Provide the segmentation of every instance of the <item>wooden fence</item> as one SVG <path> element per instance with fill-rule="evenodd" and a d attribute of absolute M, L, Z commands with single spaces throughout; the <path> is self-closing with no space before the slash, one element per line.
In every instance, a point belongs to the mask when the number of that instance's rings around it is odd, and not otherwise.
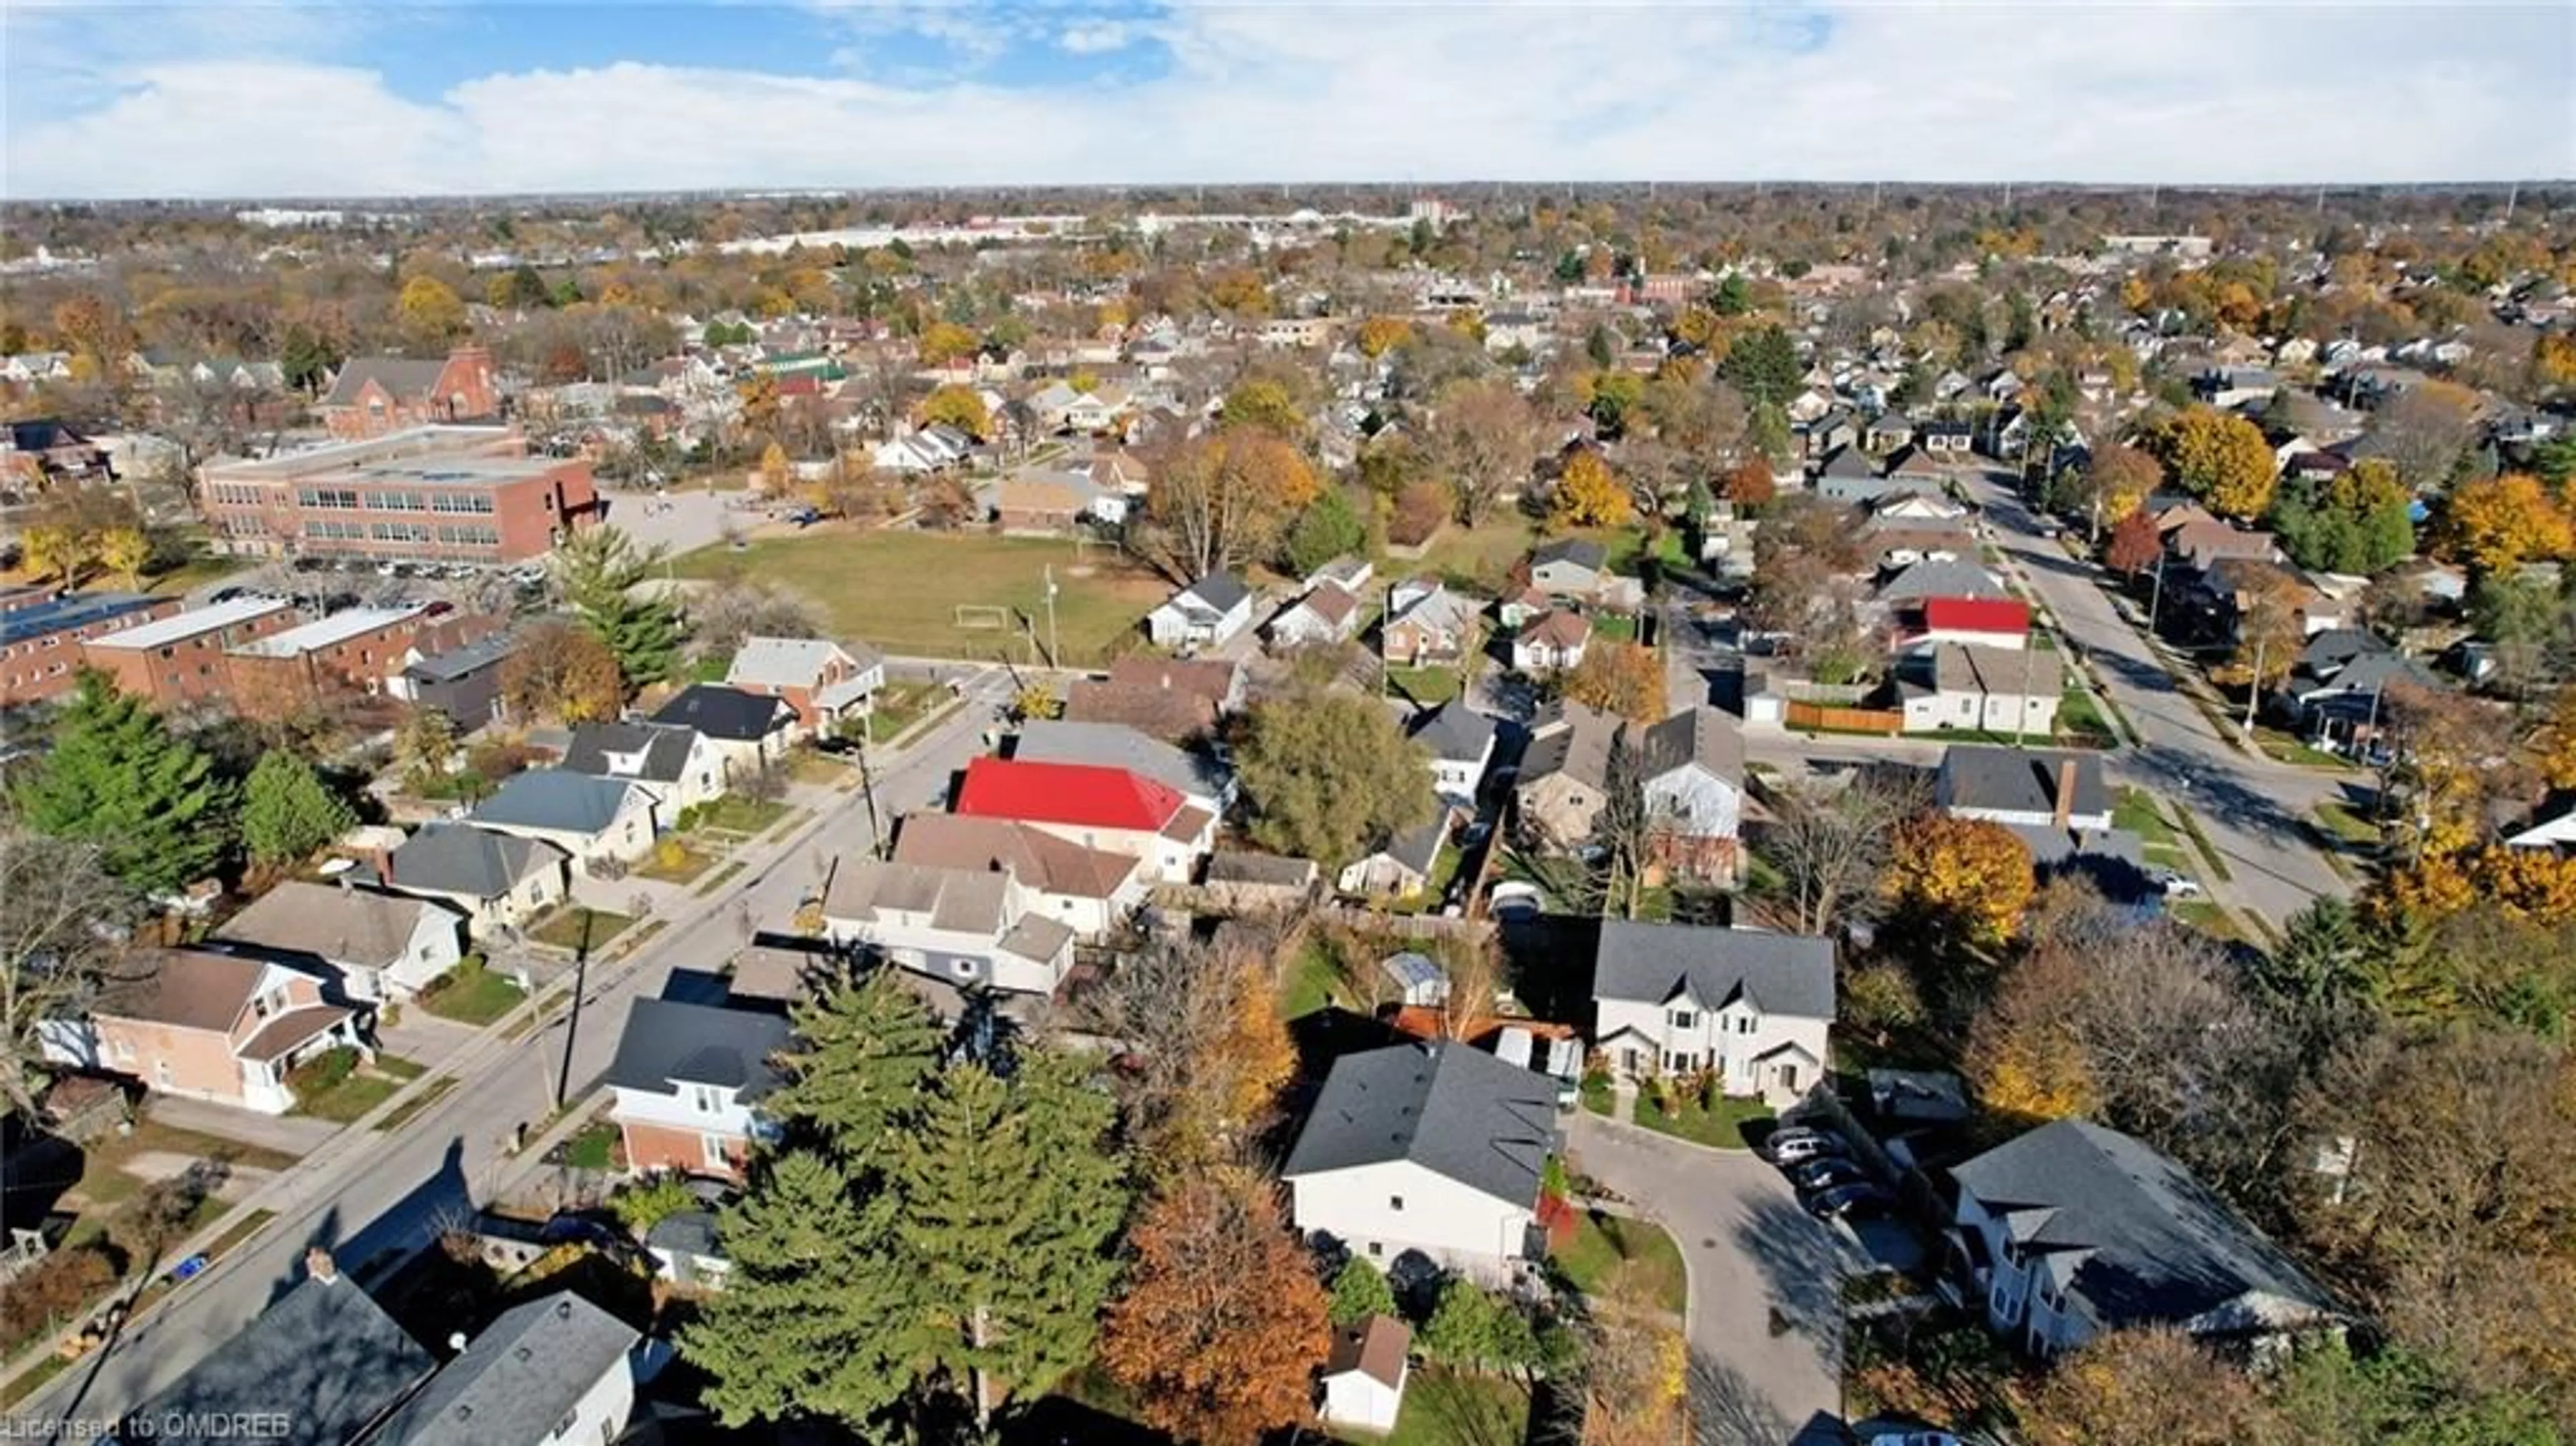
<path fill-rule="evenodd" d="M 1901 711 L 1852 708 L 1791 701 L 1784 705 L 1784 723 L 1788 728 L 1893 735 L 1903 732 L 1904 716 Z"/>

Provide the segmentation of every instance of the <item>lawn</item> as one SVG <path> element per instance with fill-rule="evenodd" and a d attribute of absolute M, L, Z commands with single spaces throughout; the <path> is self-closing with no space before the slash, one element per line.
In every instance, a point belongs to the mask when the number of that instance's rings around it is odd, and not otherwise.
<path fill-rule="evenodd" d="M 2187 900 L 2167 904 L 2167 913 L 2176 921 L 2222 940 L 2252 942 L 2233 916 L 2218 904 L 2204 900 Z"/>
<path fill-rule="evenodd" d="M 701 807 L 691 826 L 691 831 L 716 831 L 755 836 L 773 826 L 790 811 L 790 804 L 776 800 L 757 800 L 738 794 L 727 794 Z"/>
<path fill-rule="evenodd" d="M 1605 641 L 1632 642 L 1636 640 L 1638 627 L 1636 619 L 1622 615 L 1602 613 L 1592 615 L 1593 632 L 1596 637 Z"/>
<path fill-rule="evenodd" d="M 621 1137 L 619 1127 L 611 1122 L 603 1120 L 588 1124 L 566 1143 L 566 1161 L 576 1169 L 606 1170 L 612 1167 L 614 1151 Z"/>
<path fill-rule="evenodd" d="M 711 894 L 725 883 L 744 871 L 744 863 L 730 860 L 698 884 L 693 893 L 700 896 Z"/>
<path fill-rule="evenodd" d="M 635 922 L 632 916 L 604 910 L 592 910 L 570 905 L 559 908 L 538 925 L 528 931 L 528 937 L 535 942 L 566 950 L 579 949 L 584 941 L 584 918 L 589 918 L 588 945 L 596 951 Z"/>
<path fill-rule="evenodd" d="M 1567 1243 L 1553 1252 L 1555 1263 L 1570 1284 L 1587 1295 L 1597 1292 L 1614 1267 L 1633 1260 L 1651 1285 L 1656 1299 L 1674 1316 L 1683 1314 L 1686 1303 L 1687 1280 L 1681 1249 L 1666 1230 L 1650 1222 L 1593 1211 L 1582 1217 Z"/>
<path fill-rule="evenodd" d="M 2353 766 L 2349 760 L 2314 747 L 2290 733 L 2271 727 L 2257 725 L 2256 742 L 2263 752 L 2275 760 L 2305 767 L 2345 770 Z"/>
<path fill-rule="evenodd" d="M 2315 805 L 2315 812 L 2329 836 L 2341 842 L 2365 848 L 2374 848 L 2382 841 L 2379 827 L 2347 805 L 2337 800 L 2324 800 Z"/>
<path fill-rule="evenodd" d="M 1382 570 L 1389 579 L 1414 574 L 1429 574 L 1488 595 L 1499 593 L 1512 567 L 1545 537 L 1525 519 L 1517 516 L 1503 516 L 1469 530 L 1453 525 L 1443 530 L 1418 562 L 1392 558 Z"/>
<path fill-rule="evenodd" d="M 884 745 L 955 699 L 953 691 L 944 685 L 923 683 L 890 683 L 876 695 L 875 709 L 864 718 L 868 743 Z"/>
<path fill-rule="evenodd" d="M 294 1155 L 163 1124 L 147 1115 L 136 1120 L 129 1134 L 104 1134 L 83 1147 L 82 1176 L 76 1187 L 80 1199 L 93 1209 L 119 1204 L 140 1189 L 143 1182 L 123 1169 L 126 1163 L 146 1153 L 225 1161 L 244 1168 L 282 1170 L 297 1163 Z"/>
<path fill-rule="evenodd" d="M 2118 742 L 2116 731 L 2102 712 L 2093 693 L 2077 681 L 2070 679 L 2064 689 L 2056 716 L 2057 730 L 2061 736 L 2086 740 L 2098 746 L 2112 746 Z"/>
<path fill-rule="evenodd" d="M 2183 827 L 2202 859 L 2210 876 L 2221 882 L 2232 880 L 2232 871 L 2206 834 L 2189 808 L 2178 807 L 2176 811 Z"/>
<path fill-rule="evenodd" d="M 1460 1374 L 1425 1365 L 1411 1374 L 1394 1430 L 1382 1437 L 1360 1432 L 1345 1433 L 1340 1439 L 1356 1442 L 1384 1442 L 1388 1446 L 1485 1446 L 1489 1443 L 1520 1443 L 1527 1437 L 1532 1398 L 1527 1388 L 1508 1379 Z"/>
<path fill-rule="evenodd" d="M 717 861 L 713 853 L 680 843 L 676 862 L 666 865 L 659 845 L 644 861 L 633 869 L 633 876 L 667 882 L 684 884 L 695 881 Z"/>
<path fill-rule="evenodd" d="M 148 593 L 165 596 L 175 595 L 254 566 L 253 559 L 208 553 L 192 557 L 169 571 L 150 578 L 145 589 Z M 110 578 L 107 582 L 122 587 L 122 578 Z"/>
<path fill-rule="evenodd" d="M 1302 946 L 1282 985 L 1280 1008 L 1283 1018 L 1294 1019 L 1322 1009 L 1331 1004 L 1338 990 L 1340 972 L 1331 951 L 1317 939 L 1309 937 Z"/>
<path fill-rule="evenodd" d="M 2144 861 L 2151 867 L 2188 871 L 2190 866 L 2178 835 L 2166 821 L 2153 798 L 2138 788 L 2124 786 L 2118 793 L 2113 814 L 2114 827 L 2135 833 L 2141 838 Z"/>
<path fill-rule="evenodd" d="M 1580 1080 L 1579 1094 L 1582 1107 L 1590 1113 L 1606 1117 L 1612 1115 L 1615 1107 L 1615 1092 L 1611 1078 L 1606 1074 L 1588 1073 Z"/>
<path fill-rule="evenodd" d="M 418 999 L 419 1006 L 439 1018 L 479 1027 L 492 1023 L 523 1001 L 526 994 L 512 978 L 488 969 L 480 955 L 469 955 L 454 969 L 436 981 Z"/>
<path fill-rule="evenodd" d="M 1721 1096 L 1713 1110 L 1702 1105 L 1698 1098 L 1676 1092 L 1675 1109 L 1670 1114 L 1658 1107 L 1650 1091 L 1640 1093 L 1635 1108 L 1635 1122 L 1651 1129 L 1708 1146 L 1730 1149 L 1747 1149 L 1742 1130 L 1745 1125 L 1775 1119 L 1775 1110 L 1758 1099 Z"/>
<path fill-rule="evenodd" d="M 1405 696 L 1422 705 L 1436 705 L 1458 696 L 1462 688 L 1462 675 L 1455 669 L 1429 667 L 1408 669 L 1390 666 L 1386 670 L 1388 693 Z"/>
<path fill-rule="evenodd" d="M 418 1077 L 423 1068 L 415 1062 L 381 1053 L 372 1064 L 359 1067 L 334 1083 L 301 1095 L 292 1114 L 344 1124 L 355 1122 L 392 1097 L 406 1081 Z"/>
<path fill-rule="evenodd" d="M 1143 614 L 1171 593 L 1169 582 L 1095 546 L 1079 552 L 1071 541 L 998 537 L 987 534 L 820 529 L 795 536 L 753 541 L 739 552 L 721 544 L 676 559 L 676 574 L 693 578 L 753 577 L 791 589 L 825 609 L 837 633 L 864 639 L 892 653 L 940 657 L 1025 656 L 1021 626 L 959 628 L 955 608 L 961 604 L 1006 608 L 1029 620 L 1041 640 L 1047 636 L 1046 571 L 1051 564 L 1057 589 L 1054 621 L 1066 663 L 1099 664 L 1138 627 Z"/>

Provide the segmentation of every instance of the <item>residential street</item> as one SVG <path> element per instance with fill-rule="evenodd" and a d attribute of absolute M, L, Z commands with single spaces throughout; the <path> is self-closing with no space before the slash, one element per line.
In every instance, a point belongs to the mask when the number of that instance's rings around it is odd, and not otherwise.
<path fill-rule="evenodd" d="M 2039 533 L 2039 525 L 2009 487 L 1988 474 L 1968 482 L 1969 495 L 1983 508 L 1995 541 L 2071 642 L 2090 658 L 2105 690 L 2139 734 L 2139 743 L 2112 758 L 2112 776 L 2193 812 L 2235 877 L 2204 881 L 2217 901 L 2279 924 L 2320 895 L 2347 891 L 2306 832 L 2315 804 L 2340 791 L 2333 776 L 2239 751 L 2182 691 L 2140 632 L 2121 617 L 2089 568 Z"/>
<path fill-rule="evenodd" d="M 561 1016 L 514 1041 L 488 1034 L 443 1069 L 464 1082 L 394 1132 L 346 1131 L 247 1200 L 278 1215 L 258 1238 L 220 1261 L 106 1349 L 81 1362 L 17 1409 L 20 1418 L 107 1420 L 140 1404 L 230 1337 L 300 1276 L 307 1246 L 326 1245 L 354 1272 L 382 1252 L 423 1246 L 442 1224 L 497 1196 L 512 1178 L 538 1162 L 507 1155 L 514 1127 L 543 1123 L 566 1032 Z M 862 852 L 874 844 L 863 796 L 854 790 L 780 842 L 750 853 L 742 882 L 669 914 L 667 928 L 637 954 L 592 977 L 574 1052 L 571 1099 L 586 1095 L 609 1062 L 632 1000 L 655 995 L 674 967 L 714 970 L 747 942 L 750 928 L 782 926 L 830 857 Z M 981 672 L 969 686 L 970 705 L 877 771 L 878 811 L 889 824 L 903 812 L 937 804 L 954 772 L 983 748 L 981 736 L 1011 692 L 1008 676 L 997 669 Z"/>
<path fill-rule="evenodd" d="M 1568 1123 L 1568 1152 L 1576 1168 L 1672 1233 L 1688 1264 L 1689 1392 L 1699 1446 L 1778 1446 L 1839 1441 L 1842 1310 L 1840 1281 L 1857 1259 L 1856 1247 L 1802 1211 L 1788 1182 L 1768 1163 L 1750 1151 L 1722 1151 L 1679 1143 L 1661 1135 L 1578 1110 Z"/>

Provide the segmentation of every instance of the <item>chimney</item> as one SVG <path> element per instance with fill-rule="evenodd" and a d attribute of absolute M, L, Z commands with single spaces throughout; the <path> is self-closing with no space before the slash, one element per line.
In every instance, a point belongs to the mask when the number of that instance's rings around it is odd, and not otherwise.
<path fill-rule="evenodd" d="M 2071 756 L 2064 756 L 2058 765 L 2054 798 L 2053 826 L 2062 832 L 2069 827 L 2078 767 L 2076 759 Z"/>
<path fill-rule="evenodd" d="M 328 1284 L 338 1280 L 339 1274 L 334 1257 L 329 1250 L 316 1244 L 306 1252 L 305 1261 L 308 1273 L 312 1279 Z"/>

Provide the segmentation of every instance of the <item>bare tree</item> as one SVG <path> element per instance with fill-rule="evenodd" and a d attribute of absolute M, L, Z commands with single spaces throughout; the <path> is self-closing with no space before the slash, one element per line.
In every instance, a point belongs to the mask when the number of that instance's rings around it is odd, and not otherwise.
<path fill-rule="evenodd" d="M 34 1119 L 43 1057 L 43 1031 L 49 1021 L 78 1017 L 103 988 L 146 971 L 128 955 L 124 934 L 134 915 L 129 895 L 100 865 L 96 848 L 28 832 L 13 824 L 0 824 L 0 1028 L 5 1028 L 8 1058 L 0 1070 L 0 1094 L 12 1107 Z"/>
<path fill-rule="evenodd" d="M 1539 449 L 1537 418 L 1527 402 L 1510 383 L 1499 378 L 1454 383 L 1440 394 L 1431 436 L 1435 458 L 1450 477 L 1461 522 L 1471 527 L 1483 521 L 1508 492 L 1528 481 Z"/>
<path fill-rule="evenodd" d="M 701 656 L 718 657 L 737 651 L 747 638 L 755 636 L 802 639 L 828 636 L 822 613 L 807 599 L 781 586 L 751 579 L 735 579 L 719 583 L 691 599 L 692 640 Z"/>
<path fill-rule="evenodd" d="M 1781 873 L 1785 923 L 1801 933 L 1825 933 L 1849 902 L 1866 897 L 1874 888 L 1888 857 L 1889 839 L 1895 825 L 1921 808 L 1922 787 L 1882 773 L 1860 774 L 1839 790 L 1828 791 L 1811 783 L 1775 787 L 1770 803 L 1773 820 L 1761 830 L 1758 849 Z"/>

